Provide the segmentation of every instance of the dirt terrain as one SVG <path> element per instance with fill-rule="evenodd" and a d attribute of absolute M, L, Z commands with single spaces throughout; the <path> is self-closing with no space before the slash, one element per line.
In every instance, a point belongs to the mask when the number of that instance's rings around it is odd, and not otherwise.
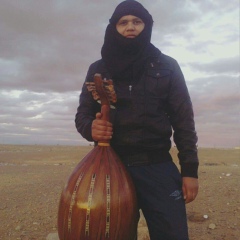
<path fill-rule="evenodd" d="M 32 146 L 0 145 L 0 240 L 45 240 L 49 233 L 57 233 L 57 211 L 60 194 L 65 183 L 68 177 L 76 165 L 93 147 L 51 146 L 42 146 L 34 145 Z M 199 149 L 200 165 L 199 173 L 200 189 L 199 195 L 195 201 L 187 205 L 190 240 L 240 240 L 240 189 L 239 185 L 240 179 L 240 150 L 214 149 Z M 145 221 L 143 216 L 139 223 L 139 240 L 145 240 L 149 239 Z M 175 161 L 177 164 L 177 152 L 174 147 L 171 151 Z"/>

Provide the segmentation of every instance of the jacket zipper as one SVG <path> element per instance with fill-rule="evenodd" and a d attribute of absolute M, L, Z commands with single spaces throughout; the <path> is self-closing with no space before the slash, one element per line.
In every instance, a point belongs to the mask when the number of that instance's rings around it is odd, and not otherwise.
<path fill-rule="evenodd" d="M 132 85 L 129 85 L 129 89 L 130 95 L 131 97 Z"/>

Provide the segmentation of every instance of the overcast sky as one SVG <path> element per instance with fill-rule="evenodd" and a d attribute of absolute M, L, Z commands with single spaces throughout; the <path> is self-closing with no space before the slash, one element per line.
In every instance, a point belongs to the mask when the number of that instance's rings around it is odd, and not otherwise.
<path fill-rule="evenodd" d="M 0 144 L 88 144 L 76 131 L 74 121 L 80 92 L 89 65 L 100 58 L 100 52 L 106 27 L 114 9 L 122 1 L 114 0 L 15 0 L 0 0 L 0 130 Z M 139 0 L 153 16 L 154 24 L 152 39 L 152 43 L 164 53 L 176 59 L 179 63 L 185 76 L 194 107 L 196 127 L 199 138 L 199 146 L 206 147 L 231 147 L 240 146 L 240 118 L 239 47 L 239 0 Z"/>

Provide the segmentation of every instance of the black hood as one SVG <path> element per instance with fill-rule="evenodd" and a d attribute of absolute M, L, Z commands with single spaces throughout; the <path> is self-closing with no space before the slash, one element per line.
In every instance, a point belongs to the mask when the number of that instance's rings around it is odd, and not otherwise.
<path fill-rule="evenodd" d="M 149 13 L 141 4 L 136 1 L 131 0 L 127 0 L 119 4 L 116 8 L 114 12 L 109 21 L 110 22 L 106 29 L 103 47 L 101 52 L 103 61 L 104 61 L 108 70 L 113 76 L 118 78 L 123 75 L 129 74 L 129 70 L 137 61 L 140 66 L 139 61 L 143 61 L 145 51 L 150 45 L 153 21 L 152 17 Z M 145 24 L 145 26 L 143 30 L 136 38 L 130 39 L 123 36 L 116 30 L 116 24 L 120 18 L 127 15 L 132 15 L 141 18 Z"/>

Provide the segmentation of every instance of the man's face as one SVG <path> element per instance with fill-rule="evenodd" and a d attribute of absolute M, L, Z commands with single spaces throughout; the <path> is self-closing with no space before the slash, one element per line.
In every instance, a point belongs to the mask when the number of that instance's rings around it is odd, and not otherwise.
<path fill-rule="evenodd" d="M 123 36 L 127 38 L 134 38 L 138 36 L 143 30 L 145 26 L 144 22 L 139 18 L 135 16 L 131 15 L 126 15 L 119 19 L 119 20 L 116 25 L 116 28 L 119 33 Z"/>

